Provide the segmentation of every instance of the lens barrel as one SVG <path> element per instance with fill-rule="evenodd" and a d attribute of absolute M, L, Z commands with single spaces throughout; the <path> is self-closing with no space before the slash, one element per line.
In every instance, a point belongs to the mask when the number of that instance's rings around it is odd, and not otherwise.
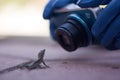
<path fill-rule="evenodd" d="M 59 13 L 53 16 L 51 20 L 54 24 L 55 26 L 56 24 L 57 28 L 55 31 L 56 42 L 57 40 L 58 42 L 65 50 L 70 51 L 68 52 L 74 51 L 78 48 L 81 47 L 85 47 L 92 43 L 92 38 L 93 38 L 91 34 L 91 28 L 94 23 L 96 20 L 94 14 L 91 10 L 87 9 L 83 10 L 80 10 L 67 12 L 63 13 Z"/>
<path fill-rule="evenodd" d="M 56 30 L 56 34 L 57 40 L 62 47 L 66 50 L 69 51 L 73 51 L 77 49 L 79 47 L 86 46 L 86 45 L 88 38 L 86 33 L 84 32 L 86 32 L 82 26 L 79 22 L 75 20 L 70 19 L 68 20 Z"/>

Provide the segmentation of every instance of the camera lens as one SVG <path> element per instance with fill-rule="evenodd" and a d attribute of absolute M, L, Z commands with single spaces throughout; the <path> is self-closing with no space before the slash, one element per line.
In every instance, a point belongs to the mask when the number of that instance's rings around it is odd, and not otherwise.
<path fill-rule="evenodd" d="M 82 47 L 88 45 L 88 35 L 85 30 L 85 29 L 82 24 L 77 21 L 73 19 L 68 19 L 66 22 L 57 29 L 55 35 L 56 33 L 57 40 L 60 45 L 66 50 L 69 51 L 73 51 L 77 49 L 78 47 Z"/>

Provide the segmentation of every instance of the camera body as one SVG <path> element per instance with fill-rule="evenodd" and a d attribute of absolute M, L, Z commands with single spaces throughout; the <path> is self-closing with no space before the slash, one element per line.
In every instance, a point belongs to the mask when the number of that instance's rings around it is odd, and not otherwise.
<path fill-rule="evenodd" d="M 70 9 L 69 10 L 64 8 L 60 10 L 54 12 L 53 16 L 51 18 L 51 20 L 50 20 L 53 25 L 57 27 L 56 28 L 54 32 L 56 39 L 58 42 L 65 50 L 70 51 L 74 51 L 78 48 L 81 47 L 85 47 L 89 45 L 94 42 L 93 36 L 92 36 L 91 32 L 91 28 L 96 20 L 96 15 L 99 9 L 98 9 L 95 11 L 91 10 L 93 9 L 89 9 L 87 8 L 83 9 L 79 7 L 80 8 Z"/>

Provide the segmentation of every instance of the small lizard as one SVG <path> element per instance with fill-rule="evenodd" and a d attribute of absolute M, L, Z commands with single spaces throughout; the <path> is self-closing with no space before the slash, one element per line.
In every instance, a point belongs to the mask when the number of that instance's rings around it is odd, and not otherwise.
<path fill-rule="evenodd" d="M 43 69 L 43 68 L 47 68 L 50 67 L 46 65 L 44 61 L 44 58 L 45 50 L 46 49 L 42 50 L 38 53 L 38 59 L 36 60 L 32 60 L 25 62 L 22 63 L 15 66 L 4 69 L 0 71 L 0 74 L 2 74 L 12 71 L 19 69 L 26 69 L 30 70 L 38 68 Z M 44 67 L 41 66 L 41 63 L 43 63 Z"/>
<path fill-rule="evenodd" d="M 42 50 L 38 53 L 38 60 L 37 60 L 34 62 L 25 66 L 27 69 L 32 70 L 30 69 L 43 68 L 48 68 L 50 66 L 46 65 L 46 63 L 44 61 L 45 50 L 46 49 Z M 42 67 L 41 64 L 42 62 L 45 67 Z"/>

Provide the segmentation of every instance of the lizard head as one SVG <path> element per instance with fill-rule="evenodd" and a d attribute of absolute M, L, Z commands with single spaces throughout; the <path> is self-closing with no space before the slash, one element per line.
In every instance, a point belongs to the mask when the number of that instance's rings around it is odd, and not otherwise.
<path fill-rule="evenodd" d="M 38 58 L 43 58 L 45 53 L 45 49 L 41 50 L 38 54 Z"/>

